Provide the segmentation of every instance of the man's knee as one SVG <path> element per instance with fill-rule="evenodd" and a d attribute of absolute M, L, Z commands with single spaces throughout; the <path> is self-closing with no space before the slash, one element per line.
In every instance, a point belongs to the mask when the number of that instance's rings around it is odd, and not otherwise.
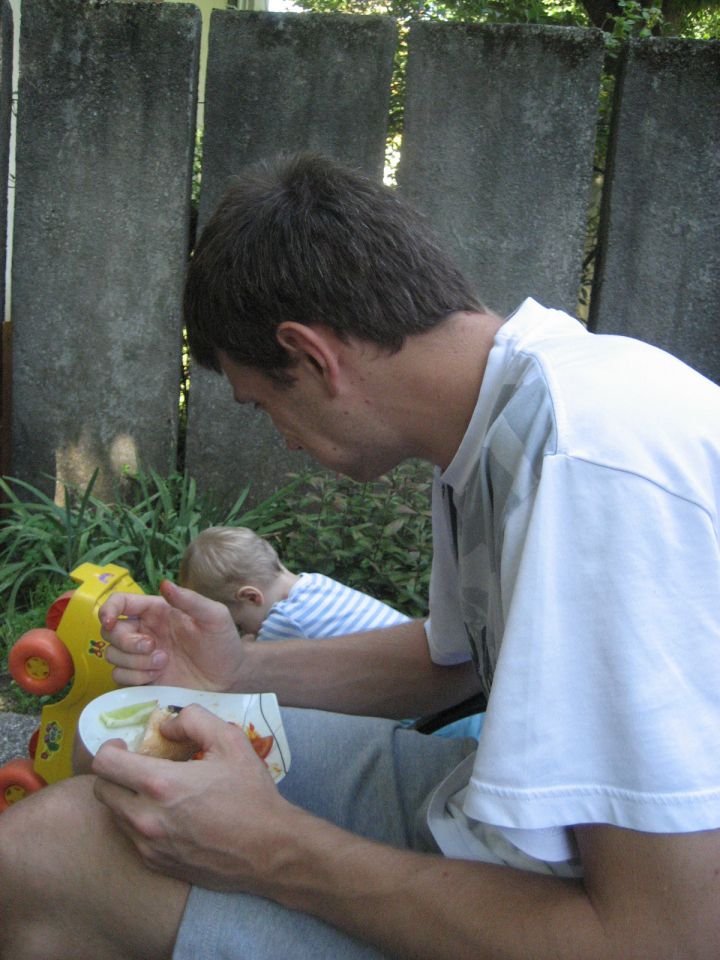
<path fill-rule="evenodd" d="M 82 777 L 67 781 L 56 786 L 45 788 L 7 809 L 0 817 L 0 901 L 11 891 L 19 890 L 20 885 L 47 891 L 48 876 L 59 875 L 68 868 L 67 858 L 60 858 L 61 868 L 54 861 L 59 855 L 63 844 L 71 845 L 71 836 L 82 823 L 84 816 L 92 816 L 93 798 L 91 777 Z"/>
<path fill-rule="evenodd" d="M 47 908 L 69 877 L 72 867 L 72 837 L 85 812 L 92 810 L 92 778 L 86 777 L 66 781 L 57 786 L 45 788 L 5 810 L 0 818 L 0 957 L 54 957 L 47 941 L 43 949 L 43 928 L 50 913 Z"/>
<path fill-rule="evenodd" d="M 64 831 L 82 823 L 89 810 L 96 806 L 93 794 L 93 777 L 83 776 L 73 778 L 43 789 L 6 809 L 0 818 L 0 857 L 5 857 L 9 848 L 23 848 L 28 859 L 43 858 L 42 840 L 52 837 L 61 837 Z"/>
<path fill-rule="evenodd" d="M 127 960 L 170 957 L 187 894 L 187 885 L 146 871 L 131 845 L 118 830 L 108 810 L 93 797 L 94 777 L 76 777 L 44 789 L 10 808 L 0 818 L 0 958 L 57 959 Z M 155 906 L 164 908 L 159 917 Z"/>

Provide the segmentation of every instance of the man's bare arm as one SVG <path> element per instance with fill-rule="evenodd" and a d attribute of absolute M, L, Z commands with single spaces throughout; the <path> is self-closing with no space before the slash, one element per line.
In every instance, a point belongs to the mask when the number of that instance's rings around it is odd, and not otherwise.
<path fill-rule="evenodd" d="M 319 708 L 332 711 L 398 718 L 426 715 L 456 704 L 478 691 L 479 684 L 473 665 L 469 662 L 450 667 L 434 664 L 430 657 L 424 627 L 420 620 L 378 631 L 322 640 L 317 642 L 297 641 L 247 644 L 237 688 L 249 691 L 273 690 L 284 705 Z"/>
<path fill-rule="evenodd" d="M 282 873 L 297 882 L 274 887 L 274 896 L 288 906 L 310 912 L 396 956 L 424 960 L 687 960 L 716 960 L 720 953 L 720 831 L 669 835 L 646 834 L 603 825 L 581 827 L 576 830 L 586 872 L 585 881 L 564 880 L 508 868 L 389 849 L 348 835 L 328 824 L 307 823 L 293 845 L 298 861 Z"/>
<path fill-rule="evenodd" d="M 296 640 L 267 643 L 250 642 L 239 636 L 226 607 L 165 581 L 161 598 L 115 593 L 101 610 L 104 637 L 110 642 L 106 659 L 115 665 L 114 680 L 123 685 L 151 683 L 240 692 L 275 692 L 283 704 L 344 712 L 401 718 L 425 715 L 455 704 L 478 691 L 478 681 L 471 662 L 447 668 L 431 662 L 423 623 L 417 620 L 383 630 L 315 641 Z"/>

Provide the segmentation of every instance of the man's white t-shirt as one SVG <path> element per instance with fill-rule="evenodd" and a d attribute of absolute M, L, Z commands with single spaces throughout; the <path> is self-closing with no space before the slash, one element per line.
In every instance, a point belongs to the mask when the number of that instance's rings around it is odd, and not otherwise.
<path fill-rule="evenodd" d="M 637 340 L 590 334 L 573 318 L 528 300 L 501 327 L 491 351 L 474 415 L 453 461 L 435 480 L 433 495 L 434 553 L 427 634 L 433 661 L 451 665 L 473 658 L 490 700 L 477 753 L 439 787 L 428 811 L 429 826 L 442 850 L 449 856 L 483 859 L 567 875 L 578 874 L 571 825 L 605 823 L 647 832 L 688 832 L 720 827 L 720 525 L 720 388 L 669 355 Z"/>

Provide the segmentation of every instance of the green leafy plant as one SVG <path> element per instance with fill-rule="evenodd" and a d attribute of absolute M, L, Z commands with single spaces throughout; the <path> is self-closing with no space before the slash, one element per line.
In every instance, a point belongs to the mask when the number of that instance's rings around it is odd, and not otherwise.
<path fill-rule="evenodd" d="M 68 574 L 83 562 L 125 566 L 143 589 L 155 594 L 163 577 L 177 578 L 180 560 L 188 543 L 204 528 L 214 524 L 247 526 L 271 541 L 290 570 L 321 572 L 387 602 L 410 616 L 426 615 L 432 545 L 429 492 L 431 479 L 427 466 L 409 462 L 374 483 L 357 484 L 349 480 L 310 472 L 295 476 L 272 496 L 254 506 L 247 507 L 247 486 L 228 510 L 199 494 L 194 478 L 176 472 L 165 479 L 153 471 L 123 478 L 122 495 L 110 504 L 93 495 L 95 476 L 83 491 L 65 486 L 62 506 L 36 488 L 19 480 L 0 479 L 0 598 L 5 614 L 0 632 L 0 707 L 36 713 L 47 699 L 31 697 L 7 679 L 7 651 L 26 629 L 44 624 L 45 613 L 54 599 L 73 585 Z"/>
<path fill-rule="evenodd" d="M 308 474 L 297 478 L 297 485 L 283 494 L 285 521 L 270 538 L 286 566 L 295 572 L 320 572 L 383 600 L 410 616 L 426 615 L 432 545 L 429 492 L 431 480 L 428 466 L 407 462 L 376 482 L 360 485 L 344 478 Z"/>
<path fill-rule="evenodd" d="M 615 55 L 623 43 L 632 38 L 639 38 L 646 39 L 660 32 L 665 24 L 662 10 L 660 6 L 645 6 L 638 0 L 618 0 L 618 13 L 609 16 L 605 36 L 607 49 Z"/>
<path fill-rule="evenodd" d="M 207 497 L 200 496 L 194 479 L 184 474 L 172 474 L 167 479 L 150 470 L 123 480 L 123 491 L 114 503 L 107 503 L 93 495 L 96 474 L 82 491 L 65 484 L 62 506 L 33 485 L 20 480 L 0 479 L 0 554 L 0 595 L 6 611 L 13 612 L 18 603 L 24 609 L 38 580 L 42 578 L 57 582 L 62 589 L 72 569 L 84 562 L 103 564 L 117 563 L 130 569 L 138 583 L 151 592 L 156 592 L 163 577 L 175 575 L 181 556 L 190 540 L 205 526 L 215 523 L 233 523 L 243 516 L 243 508 L 249 489 L 245 487 L 230 510 L 224 510 Z"/>

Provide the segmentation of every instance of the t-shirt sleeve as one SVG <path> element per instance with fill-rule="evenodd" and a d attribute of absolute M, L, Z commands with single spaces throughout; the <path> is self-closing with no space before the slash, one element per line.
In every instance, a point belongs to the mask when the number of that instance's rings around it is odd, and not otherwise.
<path fill-rule="evenodd" d="M 501 595 L 505 629 L 479 750 L 463 809 L 476 820 L 527 830 L 597 821 L 650 832 L 682 832 L 720 827 L 720 751 L 716 748 L 720 720 L 720 555 L 712 515 L 701 505 L 678 496 L 640 476 L 560 455 L 547 458 L 533 504 L 507 518 L 505 542 L 518 544 L 503 557 Z M 523 524 L 522 536 L 512 525 Z"/>

